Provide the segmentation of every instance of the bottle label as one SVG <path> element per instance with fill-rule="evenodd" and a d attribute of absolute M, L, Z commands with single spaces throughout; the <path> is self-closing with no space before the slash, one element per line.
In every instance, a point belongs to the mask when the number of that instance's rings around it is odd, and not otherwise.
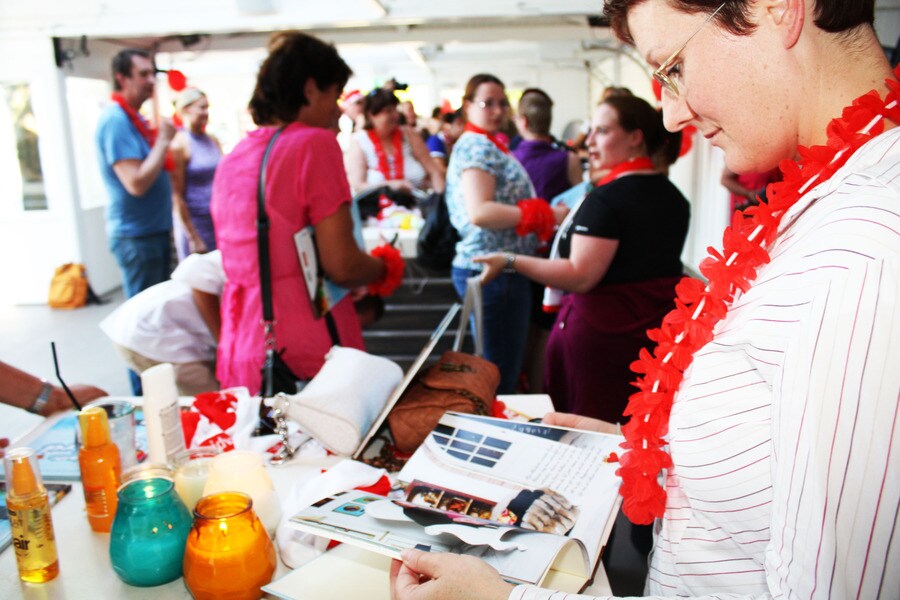
<path fill-rule="evenodd" d="M 167 459 L 172 463 L 177 454 L 185 449 L 183 432 L 181 424 L 180 407 L 175 403 L 160 410 L 160 419 L 162 427 L 163 441 Z"/>
<path fill-rule="evenodd" d="M 109 517 L 111 513 L 109 508 L 106 489 L 102 487 L 91 487 L 83 485 L 87 513 L 90 517 L 101 518 Z"/>
<path fill-rule="evenodd" d="M 50 506 L 44 497 L 43 501 L 32 507 L 13 507 L 9 502 L 7 506 L 12 534 L 12 543 L 20 571 L 30 571 L 43 568 L 57 560 L 54 532 L 50 514 Z"/>

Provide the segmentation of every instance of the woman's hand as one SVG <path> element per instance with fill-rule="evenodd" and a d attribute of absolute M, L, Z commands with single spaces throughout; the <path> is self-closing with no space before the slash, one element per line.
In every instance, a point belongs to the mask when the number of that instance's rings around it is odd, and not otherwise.
<path fill-rule="evenodd" d="M 481 275 L 481 281 L 482 285 L 488 284 L 502 274 L 506 264 L 506 259 L 504 253 L 494 253 L 476 257 L 472 261 L 484 265 Z"/>
<path fill-rule="evenodd" d="M 478 558 L 471 556 L 442 553 L 429 553 L 416 550 L 406 550 L 402 552 L 403 561 L 393 560 L 390 575 L 392 600 L 445 600 L 477 598 L 481 600 L 506 600 L 514 587 L 501 579 L 497 571 Z"/>
<path fill-rule="evenodd" d="M 618 425 L 592 418 L 568 413 L 551 412 L 545 415 L 542 420 L 543 424 L 552 425 L 610 434 L 621 434 L 620 430 Z"/>
<path fill-rule="evenodd" d="M 194 235 L 189 237 L 189 249 L 191 253 L 203 254 L 207 252 L 208 250 L 206 245 L 202 238 L 196 232 Z"/>

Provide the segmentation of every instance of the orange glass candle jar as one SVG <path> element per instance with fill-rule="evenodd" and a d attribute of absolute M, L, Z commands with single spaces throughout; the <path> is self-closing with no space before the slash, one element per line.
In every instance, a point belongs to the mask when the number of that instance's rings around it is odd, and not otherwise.
<path fill-rule="evenodd" d="M 188 537 L 183 566 L 185 584 L 196 600 L 255 600 L 262 596 L 261 586 L 270 582 L 276 566 L 276 556 L 274 547 L 261 522 L 252 509 L 252 501 L 249 496 L 236 492 L 226 492 L 203 497 L 199 500 L 194 510 L 194 521 Z"/>

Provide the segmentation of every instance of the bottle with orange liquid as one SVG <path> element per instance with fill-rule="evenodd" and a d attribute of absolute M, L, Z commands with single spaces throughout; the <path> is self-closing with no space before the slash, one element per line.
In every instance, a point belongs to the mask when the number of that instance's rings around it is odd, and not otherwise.
<path fill-rule="evenodd" d="M 78 416 L 82 437 L 82 445 L 78 457 L 88 518 L 91 528 L 97 532 L 110 532 L 117 505 L 117 491 L 121 478 L 121 465 L 118 447 L 111 442 L 107 415 L 104 409 L 100 406 L 83 409 Z"/>
<path fill-rule="evenodd" d="M 59 573 L 58 559 L 47 491 L 43 484 L 34 450 L 30 448 L 17 448 L 6 453 L 3 461 L 8 485 L 6 501 L 12 533 L 15 555 L 20 578 L 26 582 L 41 583 L 54 579 Z"/>

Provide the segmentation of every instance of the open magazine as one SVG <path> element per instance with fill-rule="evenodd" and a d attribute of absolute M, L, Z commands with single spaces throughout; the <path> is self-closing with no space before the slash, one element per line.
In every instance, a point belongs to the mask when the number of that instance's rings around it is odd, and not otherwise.
<path fill-rule="evenodd" d="M 510 582 L 552 586 L 563 591 L 578 592 L 592 576 L 617 509 L 619 480 L 614 474 L 617 464 L 605 461 L 623 439 L 619 436 L 456 413 L 447 413 L 397 477 L 405 485 L 402 497 L 390 499 L 354 490 L 323 499 L 290 518 L 291 525 L 299 530 L 341 541 L 397 559 L 404 548 L 477 555 L 485 560 Z"/>

